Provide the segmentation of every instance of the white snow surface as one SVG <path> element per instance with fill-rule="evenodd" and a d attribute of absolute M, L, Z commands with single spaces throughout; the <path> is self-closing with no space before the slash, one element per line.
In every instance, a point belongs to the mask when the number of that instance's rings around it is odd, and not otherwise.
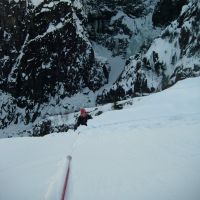
<path fill-rule="evenodd" d="M 199 188 L 200 184 L 200 108 L 199 104 L 200 100 L 200 77 L 197 78 L 187 79 L 178 83 L 172 87 L 159 93 L 153 94 L 149 96 L 136 98 L 120 102 L 126 105 L 123 110 L 114 110 L 106 112 L 99 116 L 93 116 L 93 119 L 88 121 L 88 126 L 81 126 L 75 132 L 71 131 L 67 133 L 52 134 L 44 137 L 36 138 L 31 137 L 0 139 L 0 199 L 5 200 L 39 200 L 43 199 L 48 200 L 60 200 L 62 188 L 66 171 L 67 160 L 66 155 L 72 155 L 72 160 L 66 200 L 103 200 L 120 200 L 124 199 L 149 200 L 200 200 L 200 194 Z"/>
<path fill-rule="evenodd" d="M 112 52 L 110 51 L 106 48 L 101 45 L 96 43 L 97 42 L 92 42 L 92 44 L 95 54 L 96 57 L 105 62 L 109 63 L 111 69 L 109 77 L 109 86 L 112 86 L 112 85 L 116 80 L 119 76 L 122 71 L 123 71 L 125 63 L 125 59 L 124 59 L 120 56 L 112 56 Z M 107 87 L 109 87 L 108 86 L 104 86 Z"/>
<path fill-rule="evenodd" d="M 36 7 L 41 4 L 44 0 L 30 0 L 31 3 Z M 60 0 L 60 2 L 66 2 L 71 3 L 71 0 Z M 51 2 L 51 5 L 57 2 L 55 1 L 56 2 Z M 20 0 L 16 0 L 14 1 L 18 1 Z"/>
<path fill-rule="evenodd" d="M 37 6 L 43 2 L 43 0 L 31 0 L 32 4 L 36 7 Z"/>

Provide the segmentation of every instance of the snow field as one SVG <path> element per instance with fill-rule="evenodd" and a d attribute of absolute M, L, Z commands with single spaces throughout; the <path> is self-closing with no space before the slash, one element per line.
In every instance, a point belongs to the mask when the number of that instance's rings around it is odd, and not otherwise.
<path fill-rule="evenodd" d="M 19 200 L 27 199 L 31 200 L 48 199 L 59 199 L 62 190 L 62 186 L 64 179 L 66 168 L 66 156 L 67 156 L 66 152 L 71 152 L 71 148 L 76 138 L 75 134 L 70 136 L 64 133 L 60 133 L 59 135 L 53 135 L 41 138 L 25 138 L 3 139 L 0 140 L 0 199 L 4 200 L 21 199 Z"/>
<path fill-rule="evenodd" d="M 38 200 L 42 199 L 49 200 L 59 200 L 62 190 L 62 186 L 65 177 L 67 164 L 66 155 L 72 155 L 72 161 L 71 170 L 66 200 L 80 200 L 84 199 L 91 200 L 119 200 L 123 199 L 130 200 L 134 199 L 141 200 L 157 199 L 168 200 L 200 200 L 200 194 L 199 190 L 200 182 L 200 109 L 199 105 L 200 99 L 200 78 L 193 78 L 179 82 L 171 88 L 161 92 L 149 96 L 136 98 L 132 99 L 132 105 L 126 105 L 123 110 L 105 112 L 101 115 L 94 118 L 88 121 L 88 127 L 81 126 L 75 132 L 71 130 L 67 133 L 52 134 L 41 138 L 13 138 L 0 140 L 0 199 L 5 200 Z"/>

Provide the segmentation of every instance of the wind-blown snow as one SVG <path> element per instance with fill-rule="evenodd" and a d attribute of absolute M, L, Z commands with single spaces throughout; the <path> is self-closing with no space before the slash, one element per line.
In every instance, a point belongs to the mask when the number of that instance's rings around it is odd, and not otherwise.
<path fill-rule="evenodd" d="M 37 200 L 41 199 L 50 200 L 56 200 L 60 199 L 64 174 L 66 169 L 66 157 L 69 153 L 73 156 L 72 161 L 70 178 L 68 192 L 68 200 L 81 200 L 85 199 L 90 200 L 116 200 L 127 199 L 148 200 L 152 199 L 171 200 L 199 200 L 200 194 L 199 188 L 200 182 L 200 109 L 199 105 L 200 99 L 200 77 L 189 79 L 179 82 L 171 88 L 161 92 L 149 96 L 136 98 L 124 101 L 125 109 L 117 111 L 109 111 L 88 121 L 88 127 L 80 126 L 76 132 L 72 131 L 68 133 L 51 134 L 42 138 L 22 138 L 0 139 L 0 199 L 5 200 Z"/>

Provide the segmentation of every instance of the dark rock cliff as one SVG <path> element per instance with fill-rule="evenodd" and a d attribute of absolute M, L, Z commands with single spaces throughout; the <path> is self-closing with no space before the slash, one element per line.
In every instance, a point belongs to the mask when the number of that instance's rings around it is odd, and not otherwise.
<path fill-rule="evenodd" d="M 132 29 L 134 29 L 134 24 L 131 25 L 133 26 L 129 26 L 131 20 L 133 24 L 134 22 L 134 19 L 147 16 L 146 15 L 150 12 L 151 8 L 145 5 L 149 2 L 148 1 L 138 0 L 125 0 L 123 1 L 117 0 L 104 1 L 95 0 L 93 1 L 85 1 L 85 5 L 88 18 L 88 22 L 87 29 L 89 34 L 89 38 L 94 41 L 106 47 L 113 52 L 113 56 L 122 55 L 126 57 L 127 52 L 127 48 L 129 45 L 130 40 L 132 36 L 136 35 L 136 31 Z"/>
<path fill-rule="evenodd" d="M 27 10 L 20 4 L 11 2 L 11 5 L 3 6 L 4 11 L 1 20 L 1 43 L 1 56 L 0 61 L 1 65 L 0 72 L 1 76 L 0 89 L 8 92 L 17 97 L 25 96 L 25 97 L 39 102 L 48 101 L 49 96 L 55 96 L 62 84 L 64 88 L 63 96 L 74 94 L 82 88 L 87 87 L 94 91 L 103 85 L 105 79 L 102 72 L 101 66 L 96 63 L 92 47 L 86 36 L 84 28 L 84 16 L 80 13 L 82 12 L 66 2 L 53 1 L 49 0 L 44 2 L 34 9 Z M 93 81 L 96 76 L 97 81 Z M 8 18 L 6 16 L 12 16 Z"/>
<path fill-rule="evenodd" d="M 131 57 L 127 62 L 124 71 L 110 90 L 104 90 L 103 94 L 98 97 L 98 103 L 103 103 L 117 101 L 128 97 L 144 95 L 148 94 L 152 92 L 160 91 L 170 86 L 179 80 L 189 77 L 200 75 L 200 39 L 199 35 L 200 29 L 200 24 L 199 20 L 200 14 L 200 3 L 196 0 L 194 0 L 183 7 L 182 11 L 178 19 L 174 21 L 162 32 L 161 36 L 154 40 L 150 47 L 144 52 L 139 53 Z"/>
<path fill-rule="evenodd" d="M 156 6 L 153 15 L 152 20 L 154 25 L 157 26 L 164 26 L 168 25 L 179 16 L 182 8 L 187 2 L 187 0 L 160 0 Z"/>
<path fill-rule="evenodd" d="M 0 106 L 2 111 L 0 118 L 0 128 L 8 126 L 11 123 L 17 123 L 22 120 L 26 125 L 30 122 L 34 122 L 40 114 L 41 104 L 50 102 L 52 98 L 60 99 L 71 96 L 79 92 L 86 87 L 93 91 L 97 90 L 107 82 L 103 69 L 104 65 L 100 62 L 96 60 L 92 46 L 87 36 L 86 27 L 87 15 L 75 4 L 70 1 L 66 1 L 48 0 L 44 1 L 35 7 L 30 1 L 12 1 L 0 0 L 0 91 L 4 94 L 9 94 L 9 101 L 2 98 Z M 24 109 L 22 112 L 18 109 Z"/>

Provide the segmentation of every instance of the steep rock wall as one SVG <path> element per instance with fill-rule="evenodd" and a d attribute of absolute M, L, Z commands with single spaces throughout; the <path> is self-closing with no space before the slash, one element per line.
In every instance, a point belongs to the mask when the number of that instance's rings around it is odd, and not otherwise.
<path fill-rule="evenodd" d="M 200 5 L 199 1 L 195 0 L 184 6 L 178 19 L 174 21 L 162 32 L 161 36 L 154 40 L 150 47 L 146 52 L 142 52 L 130 57 L 126 64 L 124 71 L 110 90 L 105 90 L 98 98 L 98 103 L 112 102 L 134 96 L 145 95 L 153 92 L 160 91 L 170 86 L 179 80 L 189 77 L 200 75 L 200 39 L 199 35 L 200 29 L 200 24 L 199 20 L 200 14 Z"/>

